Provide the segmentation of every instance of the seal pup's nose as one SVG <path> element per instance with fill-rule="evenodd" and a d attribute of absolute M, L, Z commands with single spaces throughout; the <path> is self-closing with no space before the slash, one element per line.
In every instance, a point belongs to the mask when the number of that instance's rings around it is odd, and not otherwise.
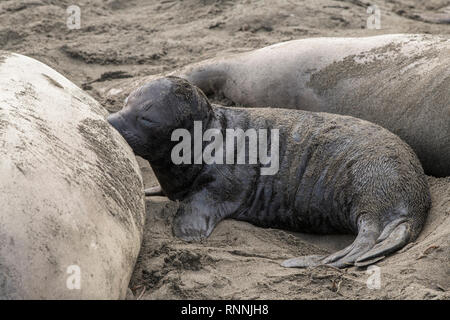
<path fill-rule="evenodd" d="M 117 131 L 121 132 L 121 127 L 122 129 L 124 120 L 122 116 L 119 112 L 115 112 L 117 113 L 110 114 L 107 118 L 108 123 L 114 127 Z"/>

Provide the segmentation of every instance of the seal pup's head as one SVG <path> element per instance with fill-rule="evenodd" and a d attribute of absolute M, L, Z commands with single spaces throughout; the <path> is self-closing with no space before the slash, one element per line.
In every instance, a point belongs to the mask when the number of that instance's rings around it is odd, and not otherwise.
<path fill-rule="evenodd" d="M 171 141 L 172 132 L 176 129 L 183 128 L 193 133 L 194 121 L 202 121 L 205 126 L 212 114 L 212 110 L 207 98 L 202 91 L 185 80 L 177 77 L 165 77 L 150 82 L 131 93 L 125 101 L 123 109 L 109 116 L 108 121 L 126 140 L 136 154 L 152 162 L 170 156 L 170 151 L 176 143 Z"/>
<path fill-rule="evenodd" d="M 175 165 L 171 160 L 171 151 L 178 141 L 171 141 L 173 131 L 182 128 L 188 130 L 193 137 L 194 127 L 194 121 L 202 121 L 202 127 L 206 129 L 213 116 L 212 108 L 202 91 L 185 80 L 177 77 L 167 77 L 151 81 L 133 92 L 128 97 L 122 110 L 109 116 L 108 121 L 125 139 L 131 147 L 136 155 L 148 160 L 165 194 L 171 199 L 180 199 L 188 192 L 190 187 L 202 168 L 202 164 L 185 164 Z"/>

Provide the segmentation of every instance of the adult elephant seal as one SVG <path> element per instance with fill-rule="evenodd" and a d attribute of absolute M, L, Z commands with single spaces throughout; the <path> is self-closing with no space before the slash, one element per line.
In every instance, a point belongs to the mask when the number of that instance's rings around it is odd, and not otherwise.
<path fill-rule="evenodd" d="M 132 151 L 124 140 L 106 121 L 107 112 L 95 101 L 63 76 L 47 66 L 33 59 L 16 54 L 0 52 L 0 272 L 0 299 L 110 299 L 125 298 L 128 285 L 139 250 L 142 237 L 144 218 L 143 186 L 139 169 Z"/>
<path fill-rule="evenodd" d="M 330 256 L 307 256 L 285 261 L 283 265 L 289 267 L 301 267 L 328 264 L 338 267 L 353 265 L 363 266 L 379 260 L 415 239 L 423 226 L 430 206 L 430 194 L 423 170 L 414 152 L 399 138 L 381 127 L 353 117 L 286 109 L 271 109 L 229 108 L 211 105 L 201 91 L 181 78 L 171 77 L 152 81 L 131 94 L 122 110 L 109 116 L 108 120 L 125 138 L 135 153 L 149 161 L 164 191 L 170 199 L 182 201 L 174 221 L 173 230 L 175 235 L 189 241 L 207 237 L 219 221 L 228 217 L 250 222 L 258 226 L 280 228 L 304 232 L 326 233 L 349 232 L 357 234 L 356 240 L 348 247 Z M 249 164 L 251 155 L 247 153 L 243 164 L 218 164 L 220 160 L 215 162 L 188 164 L 199 157 L 195 147 L 187 161 L 176 164 L 172 161 L 174 147 L 179 146 L 173 137 L 177 128 L 196 135 L 200 122 L 205 141 L 213 139 L 207 134 L 216 131 L 227 135 L 227 129 L 258 130 L 269 129 L 272 162 Z M 231 140 L 222 145 L 215 136 L 213 145 L 217 147 L 214 154 L 235 155 L 238 143 L 230 149 Z M 274 166 L 277 156 L 279 169 L 276 173 L 263 175 L 263 170 Z M 211 144 L 204 143 L 203 158 Z M 279 140 L 273 133 L 279 130 Z"/>
<path fill-rule="evenodd" d="M 450 175 L 450 40 L 446 37 L 414 35 L 383 35 L 363 38 L 319 38 L 296 40 L 277 44 L 261 49 L 228 57 L 212 59 L 188 66 L 172 73 L 188 80 L 209 95 L 216 95 L 246 107 L 278 107 L 350 115 L 376 123 L 398 135 L 411 146 L 418 156 L 427 174 L 441 177 Z M 148 81 L 148 77 L 137 81 L 123 83 L 120 89 L 110 90 L 109 95 L 126 93 Z"/>
<path fill-rule="evenodd" d="M 179 73 L 207 94 L 219 94 L 242 106 L 290 108 L 355 116 L 380 125 L 399 136 L 411 146 L 418 156 L 427 174 L 441 177 L 450 175 L 450 41 L 447 37 L 410 35 L 384 35 L 364 38 L 321 38 L 298 40 L 277 44 L 258 50 L 229 57 L 209 60 L 187 68 Z"/>

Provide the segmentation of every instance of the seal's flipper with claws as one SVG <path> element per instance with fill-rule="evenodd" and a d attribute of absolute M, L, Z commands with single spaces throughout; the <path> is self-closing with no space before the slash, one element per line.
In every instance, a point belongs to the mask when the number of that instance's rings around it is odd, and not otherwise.
<path fill-rule="evenodd" d="M 328 256 L 322 256 L 321 260 L 318 256 L 306 256 L 287 260 L 282 263 L 282 266 L 289 267 L 296 267 L 300 268 L 307 267 L 312 267 L 325 264 L 340 268 L 352 266 L 357 259 L 363 254 L 371 249 L 375 244 L 381 232 L 377 222 L 372 219 L 367 219 L 366 217 L 362 216 L 359 223 L 358 234 L 354 242 L 347 247 Z"/>
<path fill-rule="evenodd" d="M 412 236 L 411 229 L 411 225 L 409 221 L 405 222 L 402 222 L 395 227 L 385 238 L 380 237 L 374 247 L 370 250 L 358 258 L 355 263 L 356 266 L 365 266 L 376 262 L 383 259 L 386 256 L 400 249 L 406 245 L 410 241 Z"/>
<path fill-rule="evenodd" d="M 355 240 L 352 244 L 345 248 L 328 256 L 320 255 L 311 255 L 285 260 L 281 265 L 285 267 L 293 267 L 300 268 L 313 267 L 321 265 L 328 265 L 339 268 L 343 268 L 351 266 L 364 267 L 382 260 L 390 254 L 400 249 L 410 242 L 414 240 L 418 233 L 413 234 L 412 230 L 413 228 L 411 222 L 402 218 L 400 218 L 387 224 L 380 235 L 378 226 L 374 223 L 363 223 Z M 417 226 L 416 229 L 420 230 L 422 226 Z"/>

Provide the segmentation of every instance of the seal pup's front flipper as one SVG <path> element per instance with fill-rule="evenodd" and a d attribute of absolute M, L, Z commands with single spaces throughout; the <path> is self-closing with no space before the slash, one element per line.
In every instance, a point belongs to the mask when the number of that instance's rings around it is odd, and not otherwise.
<path fill-rule="evenodd" d="M 212 195 L 206 188 L 192 194 L 182 201 L 173 222 L 173 232 L 175 236 L 189 242 L 194 241 L 199 241 L 208 237 L 219 222 L 232 214 L 234 210 L 224 203 L 217 202 L 217 196 Z"/>

